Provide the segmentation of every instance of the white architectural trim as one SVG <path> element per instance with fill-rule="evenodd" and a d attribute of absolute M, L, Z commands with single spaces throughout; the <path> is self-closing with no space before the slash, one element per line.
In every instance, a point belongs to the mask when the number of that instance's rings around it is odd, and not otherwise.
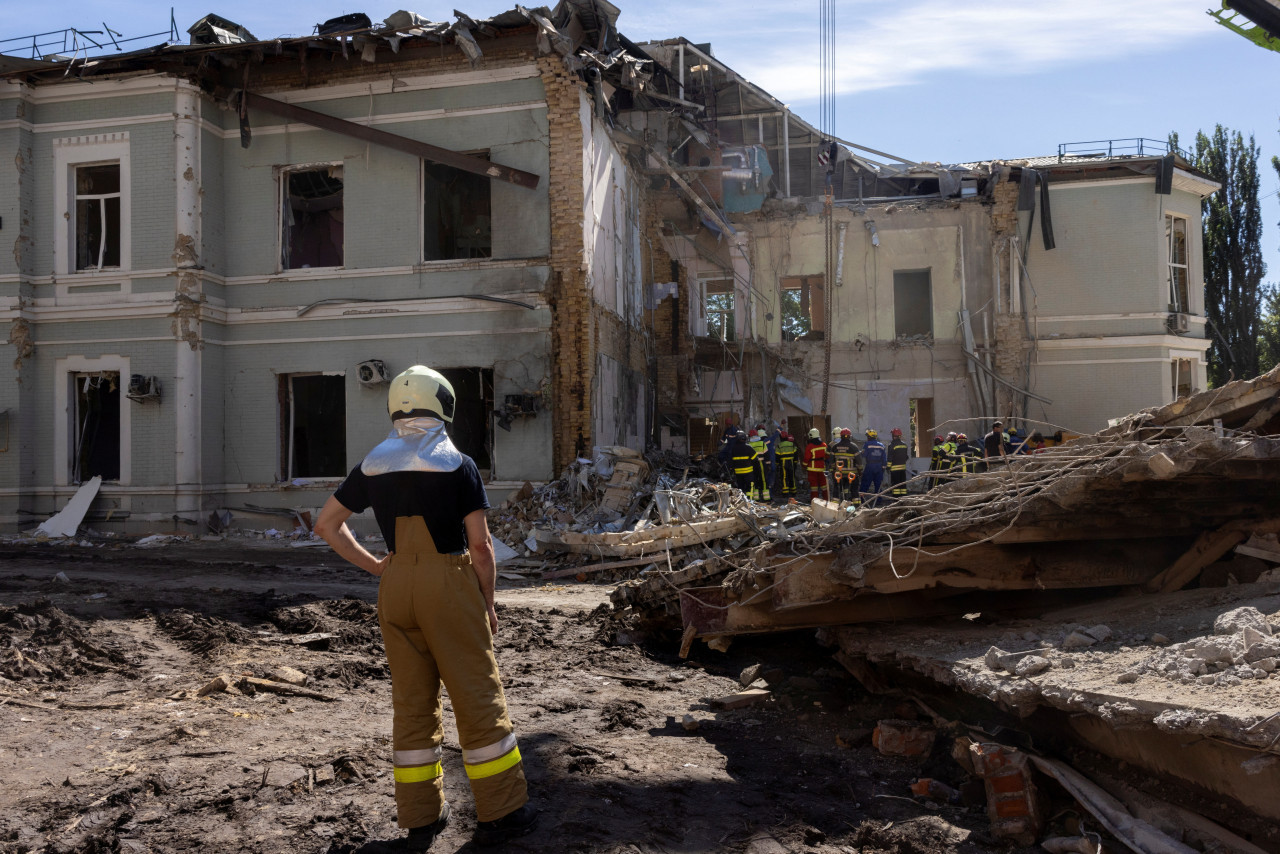
<path fill-rule="evenodd" d="M 1038 361 L 1034 363 L 1036 367 L 1053 366 L 1083 366 L 1105 364 L 1150 363 L 1166 364 L 1171 359 L 1160 357 L 1145 357 L 1143 358 L 1092 359 L 1069 361 Z"/>
<path fill-rule="evenodd" d="M 262 93 L 274 99 L 289 103 L 303 103 L 375 95 L 386 95 L 425 90 L 497 83 L 540 77 L 540 70 L 534 62 L 514 66 L 440 74 L 422 74 L 398 76 L 393 72 L 380 79 L 295 90 Z"/>
<path fill-rule="evenodd" d="M 119 276 L 127 274 L 131 266 L 131 172 L 129 136 L 128 132 L 59 138 L 53 140 L 55 201 L 53 231 L 54 269 L 55 275 L 76 277 L 84 275 L 74 269 L 74 226 L 75 190 L 73 175 L 74 168 L 81 165 L 118 161 L 120 168 L 120 266 L 113 274 Z M 100 271 L 89 271 L 88 275 L 101 275 Z"/>
<path fill-rule="evenodd" d="M 1095 188 L 1101 186 L 1112 186 L 1136 184 L 1149 184 L 1154 185 L 1155 181 L 1154 177 L 1134 176 L 1132 177 L 1122 177 L 1099 179 L 1076 180 L 1057 182 L 1050 182 L 1048 186 L 1051 191 L 1085 188 Z"/>
<path fill-rule="evenodd" d="M 1103 320 L 1109 320 L 1158 319 L 1163 320 L 1167 318 L 1171 312 L 1145 312 L 1123 313 L 1078 315 L 1045 316 L 1039 315 L 1035 316 L 1036 322 L 1073 322 Z M 1206 323 L 1205 317 L 1197 315 L 1189 315 L 1190 322 Z"/>
<path fill-rule="evenodd" d="M 1038 339 L 1035 344 L 1038 350 L 1112 349 L 1142 347 L 1163 347 L 1173 349 L 1193 349 L 1199 351 L 1205 351 L 1213 344 L 1209 339 L 1191 338 L 1172 335 L 1129 335 L 1119 336 L 1052 339 Z"/>
<path fill-rule="evenodd" d="M 461 107 L 359 117 L 353 117 L 342 119 L 353 124 L 371 126 L 418 122 L 446 118 L 451 118 L 543 109 L 548 108 L 545 99 L 481 107 Z M 260 125 L 253 127 L 254 136 L 316 132 L 325 130 L 309 124 L 297 122 L 287 122 L 282 124 Z M 236 128 L 215 131 L 223 139 L 239 139 L 240 131 Z"/>
<path fill-rule="evenodd" d="M 73 451 L 72 420 L 74 412 L 70 375 L 82 372 L 109 371 L 118 372 L 122 386 L 120 390 L 121 403 L 120 412 L 120 485 L 128 485 L 131 481 L 131 402 L 124 396 L 130 375 L 130 361 L 128 356 L 107 355 L 99 358 L 72 356 L 55 360 L 54 371 L 54 483 L 59 486 L 71 485 L 71 458 Z M 61 342 L 72 344 L 79 342 Z"/>
<path fill-rule="evenodd" d="M 486 335 L 549 334 L 550 330 L 549 326 L 534 326 L 483 330 L 469 329 L 460 329 L 429 332 L 411 332 L 363 335 L 328 336 L 308 338 L 300 337 L 294 338 L 261 339 L 223 342 L 207 339 L 204 344 L 226 347 L 264 345 L 329 343 L 339 341 L 366 341 L 399 340 L 444 337 L 472 337 L 479 333 Z"/>
<path fill-rule="evenodd" d="M 1204 198 L 1221 189 L 1221 185 L 1216 182 L 1197 176 L 1181 168 L 1175 168 L 1171 187 L 1176 190 L 1193 193 Z M 1127 177 L 1051 182 L 1048 187 L 1052 191 L 1081 188 L 1095 188 L 1101 186 L 1111 186 L 1142 183 L 1154 185 L 1156 180 L 1153 176 L 1135 176 Z"/>
<path fill-rule="evenodd" d="M 28 86 L 26 96 L 32 103 L 45 104 L 120 96 L 130 96 L 169 92 L 184 89 L 199 93 L 199 88 L 184 80 L 161 72 L 142 72 L 135 75 L 116 75 L 85 81 Z"/>
<path fill-rule="evenodd" d="M 25 119 L 11 119 L 0 122 L 0 129 L 8 129 L 17 128 L 35 133 L 57 133 L 81 131 L 91 131 L 96 129 L 124 127 L 173 121 L 173 113 L 164 113 L 112 118 L 104 118 L 48 123 L 34 123 Z"/>

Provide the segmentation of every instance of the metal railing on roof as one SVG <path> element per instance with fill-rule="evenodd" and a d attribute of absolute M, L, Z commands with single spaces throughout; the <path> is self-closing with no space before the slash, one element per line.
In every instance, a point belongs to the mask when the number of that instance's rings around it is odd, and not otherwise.
<path fill-rule="evenodd" d="M 1064 143 L 1058 145 L 1058 159 L 1060 163 L 1067 157 L 1087 158 L 1091 157 L 1102 158 L 1125 157 L 1161 156 L 1171 153 L 1175 153 L 1189 160 L 1189 154 L 1181 149 L 1170 145 L 1168 141 L 1143 138 L 1124 138 L 1108 140 Z"/>
<path fill-rule="evenodd" d="M 73 27 L 42 33 L 5 39 L 0 39 L 0 54 L 37 59 L 62 60 L 87 57 L 93 51 L 104 53 L 111 51 L 124 52 L 124 45 L 146 40 L 152 40 L 162 37 L 169 41 L 175 42 L 181 39 L 171 6 L 168 30 L 124 39 L 121 33 L 112 29 L 104 22 L 101 30 L 85 30 Z"/>

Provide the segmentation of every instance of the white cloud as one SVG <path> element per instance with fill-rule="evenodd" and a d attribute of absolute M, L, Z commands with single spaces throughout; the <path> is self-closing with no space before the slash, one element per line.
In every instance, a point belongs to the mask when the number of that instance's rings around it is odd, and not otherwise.
<path fill-rule="evenodd" d="M 1066 4 L 1027 0 L 907 0 L 895 3 L 836 0 L 836 84 L 841 95 L 924 82 L 932 75 L 966 73 L 998 79 L 1167 50 L 1218 26 L 1205 14 L 1205 0 L 1079 0 Z M 692 41 L 712 41 L 718 58 L 784 101 L 816 101 L 819 89 L 819 41 L 816 3 L 787 3 L 753 7 L 718 3 L 697 7 L 656 4 L 640 8 L 623 6 L 620 28 L 633 38 L 687 37 Z"/>

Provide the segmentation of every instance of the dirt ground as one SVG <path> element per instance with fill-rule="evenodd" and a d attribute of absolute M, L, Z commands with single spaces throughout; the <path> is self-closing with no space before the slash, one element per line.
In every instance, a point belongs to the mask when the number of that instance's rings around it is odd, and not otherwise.
<path fill-rule="evenodd" d="M 368 852 L 394 850 L 386 841 L 399 838 L 392 795 L 390 682 L 375 615 L 376 581 L 323 549 L 268 548 L 245 541 L 174 543 L 150 550 L 110 543 L 64 546 L 0 544 L 0 798 L 0 852 Z M 911 799 L 908 784 L 918 777 L 935 777 L 961 789 L 965 782 L 942 737 L 930 758 L 882 757 L 869 743 L 876 720 L 916 716 L 908 704 L 866 694 L 807 632 L 735 642 L 727 654 L 697 644 L 689 661 L 679 660 L 674 636 L 642 646 L 612 646 L 605 625 L 607 587 L 572 585 L 500 589 L 498 655 L 541 826 L 504 850 L 541 852 L 915 852 L 1012 851 L 990 836 L 982 797 L 947 805 Z M 471 851 L 474 817 L 446 700 L 446 787 L 455 818 L 433 851 Z M 222 673 L 266 677 L 278 666 L 296 667 L 325 699 L 233 690 L 200 697 L 195 692 Z M 738 691 L 740 671 L 759 662 L 768 673 L 774 699 L 760 706 L 717 712 L 708 700 Z M 291 641 L 318 632 L 335 635 L 308 645 Z"/>

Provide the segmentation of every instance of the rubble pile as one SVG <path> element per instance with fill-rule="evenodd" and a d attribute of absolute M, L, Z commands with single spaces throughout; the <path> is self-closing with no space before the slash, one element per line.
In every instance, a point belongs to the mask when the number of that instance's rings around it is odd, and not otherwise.
<path fill-rule="evenodd" d="M 1274 674 L 1280 661 L 1280 641 L 1265 615 L 1254 607 L 1243 607 L 1224 613 L 1215 621 L 1213 634 L 1194 638 L 1173 645 L 1142 662 L 1132 673 L 1135 681 L 1140 675 L 1150 675 L 1188 684 L 1227 686 L 1241 685 L 1243 681 L 1266 679 Z"/>
<path fill-rule="evenodd" d="M 579 458 L 567 468 L 560 478 L 536 489 L 529 483 L 490 513 L 490 529 L 495 539 L 511 550 L 507 554 L 498 546 L 500 567 L 507 571 L 524 569 L 552 578 L 608 572 L 615 577 L 632 577 L 659 569 L 684 568 L 689 579 L 706 577 L 696 569 L 725 555 L 758 546 L 762 541 L 788 538 L 814 525 L 808 510 L 797 505 L 774 507 L 749 502 L 739 489 L 689 474 L 689 461 L 666 454 L 646 456 L 623 446 L 596 447 L 591 460 Z"/>

